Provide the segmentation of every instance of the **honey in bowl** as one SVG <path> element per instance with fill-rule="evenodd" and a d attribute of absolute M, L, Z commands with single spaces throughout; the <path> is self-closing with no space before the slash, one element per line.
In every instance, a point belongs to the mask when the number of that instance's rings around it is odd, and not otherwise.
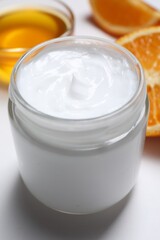
<path fill-rule="evenodd" d="M 30 48 L 40 43 L 60 36 L 67 32 L 70 27 L 70 23 L 65 15 L 57 11 L 53 11 L 51 12 L 39 9 L 20 9 L 5 13 L 0 15 L 0 81 L 4 83 L 8 83 L 9 82 L 12 69 L 18 58 Z"/>

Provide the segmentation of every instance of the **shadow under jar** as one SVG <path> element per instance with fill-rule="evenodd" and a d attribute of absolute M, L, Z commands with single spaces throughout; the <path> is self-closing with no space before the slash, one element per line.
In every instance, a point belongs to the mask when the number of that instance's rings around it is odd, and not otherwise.
<path fill-rule="evenodd" d="M 130 52 L 123 48 L 106 40 L 92 37 L 66 37 L 60 39 L 49 41 L 39 45 L 32 49 L 21 58 L 13 70 L 9 91 L 9 115 L 19 163 L 20 172 L 23 180 L 30 192 L 40 201 L 50 208 L 67 213 L 78 214 L 88 214 L 103 210 L 110 207 L 118 202 L 126 196 L 131 190 L 135 184 L 137 176 L 144 143 L 147 119 L 148 115 L 148 99 L 146 95 L 146 87 L 142 68 L 137 60 Z M 80 52 L 84 47 L 86 51 L 91 50 L 113 55 L 114 59 L 123 57 L 124 61 L 127 61 L 130 69 L 135 75 L 138 83 L 136 91 L 133 95 L 124 105 L 113 111 L 108 113 L 96 116 L 94 111 L 95 116 L 82 118 L 68 118 L 56 116 L 37 109 L 25 99 L 19 89 L 18 81 L 20 72 L 25 66 L 33 63 L 37 57 L 57 51 L 62 51 L 69 48 L 73 48 Z M 90 60 L 84 64 L 80 62 L 77 69 L 86 67 L 88 63 L 91 68 Z M 78 60 L 73 58 L 74 64 L 81 58 L 78 55 Z M 79 85 L 77 91 L 82 90 L 82 85 Z M 97 57 L 99 62 L 101 65 L 101 57 Z M 94 61 L 95 54 L 92 54 L 92 60 Z M 107 64 L 103 57 L 103 65 Z M 113 70 L 116 69 L 116 65 L 112 66 Z M 89 59 L 84 55 L 82 54 L 85 59 Z M 65 60 L 65 54 L 62 59 Z M 70 52 L 67 56 L 71 56 Z"/>

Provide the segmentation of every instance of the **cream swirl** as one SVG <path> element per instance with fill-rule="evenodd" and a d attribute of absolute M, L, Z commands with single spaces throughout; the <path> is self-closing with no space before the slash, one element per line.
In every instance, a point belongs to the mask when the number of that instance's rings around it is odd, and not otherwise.
<path fill-rule="evenodd" d="M 97 46 L 86 46 L 79 45 L 77 46 L 67 46 L 56 49 L 48 49 L 47 51 L 43 51 L 32 59 L 32 61 L 26 62 L 21 68 L 18 73 L 17 79 L 17 85 L 20 93 L 27 102 L 36 109 L 51 116 L 68 119 L 85 119 L 98 117 L 112 112 L 124 106 L 134 95 L 138 87 L 138 82 L 136 74 L 132 69 L 127 59 L 121 55 L 115 55 L 115 53 L 110 50 L 105 50 Z"/>

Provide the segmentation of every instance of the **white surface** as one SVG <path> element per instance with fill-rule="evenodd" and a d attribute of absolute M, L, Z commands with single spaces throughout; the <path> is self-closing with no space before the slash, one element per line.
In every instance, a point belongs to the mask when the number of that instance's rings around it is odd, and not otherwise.
<path fill-rule="evenodd" d="M 137 185 L 129 198 L 117 206 L 112 213 L 112 214 L 105 212 L 90 216 L 69 216 L 51 211 L 36 201 L 27 191 L 21 181 L 19 176 L 15 152 L 11 135 L 7 112 L 7 92 L 5 88 L 0 87 L 0 239 L 5 240 L 77 240 L 81 239 L 90 240 L 152 240 L 160 240 L 160 138 L 148 139 L 145 146 L 145 152 L 143 157 Z M 90 12 L 87 0 L 68 0 L 67 2 L 72 8 L 76 15 L 76 26 L 75 33 L 86 35 L 87 34 L 98 36 L 106 37 L 108 36 L 87 20 Z M 155 0 L 153 4 L 160 8 L 160 4 L 159 0 Z"/>

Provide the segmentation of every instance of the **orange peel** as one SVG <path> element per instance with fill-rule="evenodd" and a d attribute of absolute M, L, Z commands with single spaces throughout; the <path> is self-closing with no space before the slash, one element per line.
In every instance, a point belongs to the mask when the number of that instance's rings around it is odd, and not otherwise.
<path fill-rule="evenodd" d="M 119 44 L 126 48 L 134 54 L 140 62 L 141 63 L 144 70 L 146 82 L 147 84 L 147 90 L 150 103 L 150 110 L 148 123 L 147 130 L 147 136 L 160 136 L 160 27 L 156 26 L 158 27 L 152 27 L 140 30 L 126 35 L 118 39 L 117 42 Z"/>
<path fill-rule="evenodd" d="M 117 0 L 90 0 L 91 8 L 92 6 L 93 14 L 94 18 L 98 25 L 106 31 L 114 35 L 118 36 L 123 35 L 128 33 L 139 29 L 140 28 L 147 27 L 158 24 L 158 23 L 160 19 L 160 13 L 145 3 L 139 0 L 121 0 L 123 1 Z"/>

